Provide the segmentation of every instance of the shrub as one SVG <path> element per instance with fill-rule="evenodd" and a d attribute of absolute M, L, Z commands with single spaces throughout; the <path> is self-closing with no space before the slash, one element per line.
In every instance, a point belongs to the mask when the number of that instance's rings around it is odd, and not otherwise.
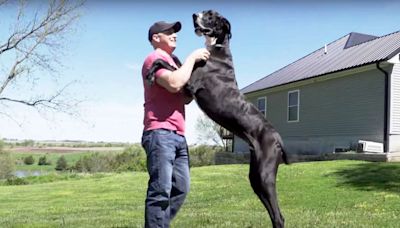
<path fill-rule="evenodd" d="M 141 146 L 136 145 L 132 145 L 124 149 L 123 153 L 115 154 L 101 154 L 97 153 L 82 157 L 75 164 L 72 168 L 73 169 L 79 172 L 89 172 L 93 173 L 98 172 L 109 172 L 114 171 L 118 172 L 129 171 L 146 171 L 146 157 L 144 151 Z"/>
<path fill-rule="evenodd" d="M 144 150 L 141 146 L 136 145 L 132 145 L 124 149 L 124 150 L 121 154 L 117 154 L 115 157 L 114 170 L 119 172 L 124 171 L 145 171 L 147 170 L 146 163 L 146 156 Z"/>
<path fill-rule="evenodd" d="M 71 167 L 74 170 L 78 172 L 85 172 L 87 171 L 85 167 L 83 158 L 80 158 L 75 164 L 75 165 Z"/>
<path fill-rule="evenodd" d="M 4 147 L 4 141 L 0 139 L 0 152 L 2 152 Z"/>
<path fill-rule="evenodd" d="M 47 160 L 47 157 L 45 156 L 43 156 L 39 158 L 38 164 L 39 166 L 44 165 L 51 165 L 51 162 Z"/>
<path fill-rule="evenodd" d="M 61 156 L 57 161 L 57 163 L 55 169 L 55 170 L 59 171 L 63 171 L 67 170 L 68 166 L 67 161 L 64 156 Z"/>
<path fill-rule="evenodd" d="M 31 165 L 35 163 L 35 161 L 32 155 L 29 156 L 24 158 L 24 164 L 29 165 Z"/>
<path fill-rule="evenodd" d="M 6 182 L 7 185 L 26 185 L 28 184 L 28 180 L 27 182 L 24 178 L 14 177 L 10 177 L 12 178 L 8 178 Z"/>
<path fill-rule="evenodd" d="M 213 165 L 226 164 L 245 164 L 249 163 L 249 154 L 237 154 L 228 152 L 224 152 L 224 148 L 219 146 L 200 145 L 189 149 L 190 159 L 190 166 L 193 167 Z"/>
<path fill-rule="evenodd" d="M 15 170 L 15 162 L 14 160 L 9 153 L 4 152 L 0 151 L 0 179 L 5 179 L 10 178 L 12 177 Z"/>
<path fill-rule="evenodd" d="M 112 167 L 113 159 L 111 154 L 109 155 L 102 155 L 98 153 L 95 153 L 89 156 L 85 156 L 79 159 L 72 168 L 77 171 L 82 172 L 108 172 L 112 171 Z"/>
<path fill-rule="evenodd" d="M 215 163 L 215 154 L 223 149 L 222 147 L 216 146 L 202 145 L 198 145 L 200 146 L 193 147 L 189 149 L 190 166 L 193 167 L 212 165 L 216 164 Z"/>

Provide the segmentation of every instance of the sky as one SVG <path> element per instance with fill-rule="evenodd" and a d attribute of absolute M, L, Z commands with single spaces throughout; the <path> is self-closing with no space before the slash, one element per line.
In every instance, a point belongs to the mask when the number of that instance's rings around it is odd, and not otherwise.
<path fill-rule="evenodd" d="M 178 21 L 182 22 L 182 29 L 178 34 L 177 48 L 174 53 L 183 61 L 193 50 L 204 47 L 204 38 L 196 36 L 193 30 L 192 14 L 213 8 L 229 20 L 232 28 L 231 48 L 237 81 L 240 89 L 260 79 L 306 55 L 352 32 L 381 36 L 400 30 L 400 2 L 391 0 L 371 1 L 340 0 L 336 1 L 291 1 L 287 0 L 277 1 L 237 0 L 227 1 L 173 1 L 103 1 L 87 0 L 75 32 L 67 37 L 69 43 L 65 47 L 67 54 L 60 59 L 64 66 L 57 79 L 43 79 L 35 88 L 44 91 L 77 80 L 67 93 L 82 101 L 78 107 L 79 117 L 71 117 L 64 114 L 51 113 L 39 114 L 34 109 L 16 104 L 9 104 L 0 107 L 9 109 L 15 120 L 0 114 L 0 138 L 47 140 L 75 140 L 140 143 L 143 126 L 143 88 L 141 74 L 141 69 L 144 58 L 153 50 L 147 39 L 148 28 L 155 22 L 162 20 L 169 22 Z M 189 144 L 196 144 L 198 135 L 195 128 L 196 119 L 202 114 L 194 101 L 186 107 L 186 137 Z M 4 33 L 4 26 L 9 23 L 4 15 L 12 14 L 15 8 L 9 7 L 0 10 L 0 39 Z M 38 78 L 41 72 L 34 72 Z"/>

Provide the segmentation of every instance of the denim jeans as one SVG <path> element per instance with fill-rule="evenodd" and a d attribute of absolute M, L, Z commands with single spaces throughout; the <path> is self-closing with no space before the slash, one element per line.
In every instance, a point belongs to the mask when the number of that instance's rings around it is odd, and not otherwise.
<path fill-rule="evenodd" d="M 189 162 L 188 149 L 185 137 L 177 134 L 173 131 L 162 129 L 157 129 L 143 132 L 142 143 L 147 155 L 147 167 L 150 178 L 148 184 L 147 195 L 145 203 L 145 227 L 169 227 L 171 221 L 176 215 L 183 203 L 189 190 L 190 179 L 189 174 Z"/>

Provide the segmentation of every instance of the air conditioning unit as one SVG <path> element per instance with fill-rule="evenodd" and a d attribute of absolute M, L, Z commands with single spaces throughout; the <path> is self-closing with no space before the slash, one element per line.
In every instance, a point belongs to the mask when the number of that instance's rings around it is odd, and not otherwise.
<path fill-rule="evenodd" d="M 370 141 L 360 140 L 358 142 L 357 152 L 367 152 L 378 153 L 382 153 L 384 152 L 383 143 L 374 142 Z"/>

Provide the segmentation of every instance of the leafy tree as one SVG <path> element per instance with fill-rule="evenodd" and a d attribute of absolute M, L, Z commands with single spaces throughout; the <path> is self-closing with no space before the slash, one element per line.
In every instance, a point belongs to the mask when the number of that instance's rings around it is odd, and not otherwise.
<path fill-rule="evenodd" d="M 57 160 L 57 163 L 55 169 L 55 170 L 59 171 L 63 171 L 67 170 L 68 166 L 67 161 L 63 155 Z"/>
<path fill-rule="evenodd" d="M 14 160 L 10 154 L 10 153 L 5 152 L 1 151 L 1 147 L 0 149 L 0 179 L 7 179 L 12 177 L 15 170 L 15 164 Z M 1 143 L 3 141 L 0 141 L 0 145 Z"/>
<path fill-rule="evenodd" d="M 4 141 L 0 139 L 0 152 L 2 152 L 4 147 Z"/>
<path fill-rule="evenodd" d="M 24 164 L 29 165 L 31 165 L 35 163 L 35 160 L 32 155 L 25 157 L 24 160 Z"/>
<path fill-rule="evenodd" d="M 51 165 L 51 162 L 47 160 L 47 157 L 45 156 L 43 156 L 39 158 L 38 164 L 39 166 L 44 165 Z"/>

